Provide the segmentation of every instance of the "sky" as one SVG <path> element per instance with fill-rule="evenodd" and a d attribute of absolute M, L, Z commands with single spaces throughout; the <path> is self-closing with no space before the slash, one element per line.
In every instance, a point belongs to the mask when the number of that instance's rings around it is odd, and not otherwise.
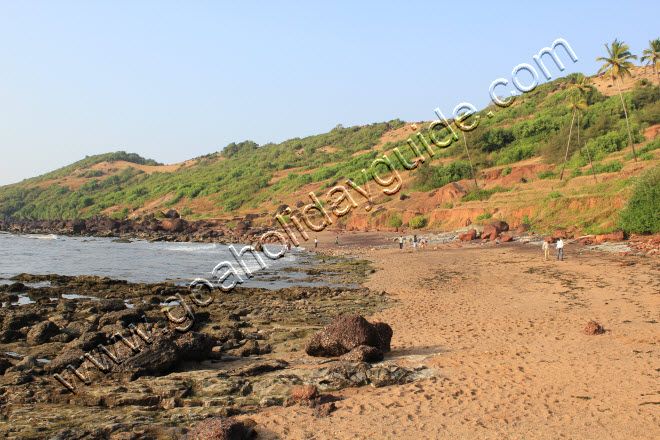
<path fill-rule="evenodd" d="M 231 142 L 252 140 L 260 144 L 323 133 L 338 125 L 351 126 L 391 120 L 426 121 L 435 119 L 434 108 L 439 108 L 449 117 L 457 103 L 468 102 L 481 109 L 489 103 L 489 85 L 499 77 L 511 81 L 512 69 L 523 62 L 536 66 L 531 57 L 560 37 L 567 40 L 579 58 L 575 64 L 558 48 L 566 69 L 561 73 L 549 59 L 546 63 L 554 79 L 572 72 L 596 73 L 600 66 L 595 59 L 606 54 L 604 44 L 618 38 L 629 44 L 632 52 L 639 55 L 651 39 L 660 38 L 660 1 L 627 2 L 501 2 L 387 1 L 279 2 L 239 1 L 22 1 L 0 1 L 0 185 L 11 184 L 61 167 L 90 155 L 122 150 L 170 164 L 218 151 Z M 522 71 L 520 81 L 528 84 L 532 77 Z"/>

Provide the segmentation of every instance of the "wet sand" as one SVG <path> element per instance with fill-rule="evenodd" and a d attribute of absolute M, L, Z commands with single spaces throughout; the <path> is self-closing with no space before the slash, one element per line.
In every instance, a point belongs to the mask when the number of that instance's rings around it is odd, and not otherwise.
<path fill-rule="evenodd" d="M 394 328 L 393 351 L 385 358 L 441 370 L 435 378 L 406 385 L 346 390 L 336 393 L 342 400 L 337 403 L 339 409 L 324 419 L 314 416 L 311 409 L 273 407 L 254 415 L 263 439 L 558 439 L 660 439 L 660 260 L 656 257 L 623 257 L 618 254 L 588 251 L 577 245 L 567 245 L 565 261 L 544 261 L 540 248 L 516 243 L 478 246 L 432 245 L 425 249 L 399 248 L 384 239 L 392 233 L 361 234 L 360 246 L 350 246 L 351 233 L 340 234 L 340 249 L 351 250 L 370 260 L 378 269 L 365 283 L 366 287 L 387 292 L 400 303 L 369 318 L 388 322 Z M 608 330 L 604 335 L 591 336 L 581 333 L 588 321 L 594 319 Z M 334 233 L 319 234 L 319 251 L 334 249 Z M 389 247 L 372 250 L 379 242 Z M 313 247 L 313 235 L 308 246 Z"/>

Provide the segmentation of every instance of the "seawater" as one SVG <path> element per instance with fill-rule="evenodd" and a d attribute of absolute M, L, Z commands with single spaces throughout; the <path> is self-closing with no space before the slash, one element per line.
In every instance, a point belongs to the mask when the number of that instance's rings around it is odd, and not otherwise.
<path fill-rule="evenodd" d="M 132 282 L 159 282 L 166 281 L 178 284 L 185 284 L 196 278 L 211 278 L 213 268 L 222 261 L 230 261 L 239 274 L 244 275 L 242 268 L 234 258 L 226 244 L 213 243 L 152 242 L 134 239 L 129 243 L 118 242 L 111 238 L 27 234 L 23 235 L 0 233 L 0 279 L 7 279 L 21 273 L 39 274 L 82 275 L 94 275 L 126 280 Z M 240 286 L 249 287 L 280 288 L 290 285 L 314 285 L 295 280 L 304 276 L 298 272 L 277 271 L 289 267 L 302 267 L 313 263 L 312 255 L 301 248 L 293 248 L 281 258 L 272 260 L 260 254 L 267 266 L 266 270 L 261 270 L 259 265 L 249 253 L 244 254 L 243 260 L 255 275 L 276 274 L 283 277 L 275 282 L 266 282 L 244 277 L 245 282 Z M 270 250 L 274 253 L 279 251 L 280 246 L 275 246 Z M 241 250 L 245 244 L 235 244 L 237 250 Z"/>

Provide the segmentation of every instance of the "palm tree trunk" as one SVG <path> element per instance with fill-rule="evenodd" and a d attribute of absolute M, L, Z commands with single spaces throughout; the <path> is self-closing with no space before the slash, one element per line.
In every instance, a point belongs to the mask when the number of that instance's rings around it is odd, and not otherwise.
<path fill-rule="evenodd" d="M 592 172 L 596 183 L 598 183 L 592 161 L 590 156 L 590 152 L 586 142 L 585 143 L 585 148 L 587 151 L 590 165 L 591 165 Z"/>
<path fill-rule="evenodd" d="M 580 156 L 583 156 L 580 144 L 580 112 L 578 109 L 577 114 L 577 140 L 579 152 Z"/>
<path fill-rule="evenodd" d="M 626 106 L 622 96 L 622 93 L 619 84 L 618 78 L 617 77 L 616 82 L 618 90 L 624 111 L 624 113 L 626 120 L 627 128 L 629 135 L 631 143 L 634 159 L 635 163 L 637 160 L 635 148 L 630 128 L 629 123 Z"/>
<path fill-rule="evenodd" d="M 565 157 L 562 169 L 560 175 L 560 182 L 563 178 L 563 175 L 567 160 L 568 153 L 569 149 L 572 132 L 573 123 L 575 118 L 576 109 L 573 109 L 573 113 L 570 130 L 569 129 L 569 134 Z"/>
<path fill-rule="evenodd" d="M 474 172 L 473 167 L 470 156 L 466 140 L 466 132 L 463 132 L 464 143 L 465 145 L 466 151 L 470 165 L 471 169 L 471 173 L 475 183 L 476 190 L 480 200 L 481 202 L 481 196 L 477 181 L 476 176 Z"/>

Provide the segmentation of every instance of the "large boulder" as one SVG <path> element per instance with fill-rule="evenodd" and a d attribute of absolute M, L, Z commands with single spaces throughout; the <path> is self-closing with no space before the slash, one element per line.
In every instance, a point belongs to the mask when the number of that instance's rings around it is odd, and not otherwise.
<path fill-rule="evenodd" d="M 185 221 L 178 218 L 173 219 L 166 219 L 161 222 L 160 227 L 164 230 L 170 232 L 183 232 L 186 224 Z"/>
<path fill-rule="evenodd" d="M 477 235 L 477 231 L 474 229 L 470 229 L 466 233 L 458 235 L 459 240 L 464 241 L 471 241 L 476 239 Z"/>
<path fill-rule="evenodd" d="M 528 224 L 520 224 L 516 229 L 516 230 L 518 233 L 522 233 L 527 231 L 531 229 L 530 225 Z"/>
<path fill-rule="evenodd" d="M 389 351 L 392 334 L 391 327 L 384 323 L 371 324 L 363 317 L 359 315 L 348 315 L 346 316 L 340 316 L 331 324 L 313 335 L 306 347 L 307 354 L 311 356 L 332 357 L 340 356 L 351 351 L 355 348 L 364 345 L 377 348 L 383 352 Z"/>
<path fill-rule="evenodd" d="M 556 240 L 560 239 L 567 239 L 568 237 L 567 230 L 565 229 L 556 229 L 551 237 Z"/>
<path fill-rule="evenodd" d="M 164 215 L 166 218 L 171 219 L 176 219 L 180 218 L 180 217 L 179 213 L 175 210 L 173 209 L 169 209 Z"/>
<path fill-rule="evenodd" d="M 484 229 L 481 235 L 482 239 L 493 239 L 497 237 L 499 233 L 499 232 L 495 226 L 491 224 L 489 224 L 484 226 Z"/>
<path fill-rule="evenodd" d="M 205 420 L 199 423 L 195 426 L 185 435 L 179 438 L 179 440 L 246 440 L 254 437 L 254 430 L 250 427 L 245 426 L 243 423 L 231 418 L 212 417 Z"/>
<path fill-rule="evenodd" d="M 492 225 L 497 229 L 498 233 L 504 232 L 509 230 L 509 226 L 506 222 L 498 220 L 498 221 L 493 222 Z"/>

